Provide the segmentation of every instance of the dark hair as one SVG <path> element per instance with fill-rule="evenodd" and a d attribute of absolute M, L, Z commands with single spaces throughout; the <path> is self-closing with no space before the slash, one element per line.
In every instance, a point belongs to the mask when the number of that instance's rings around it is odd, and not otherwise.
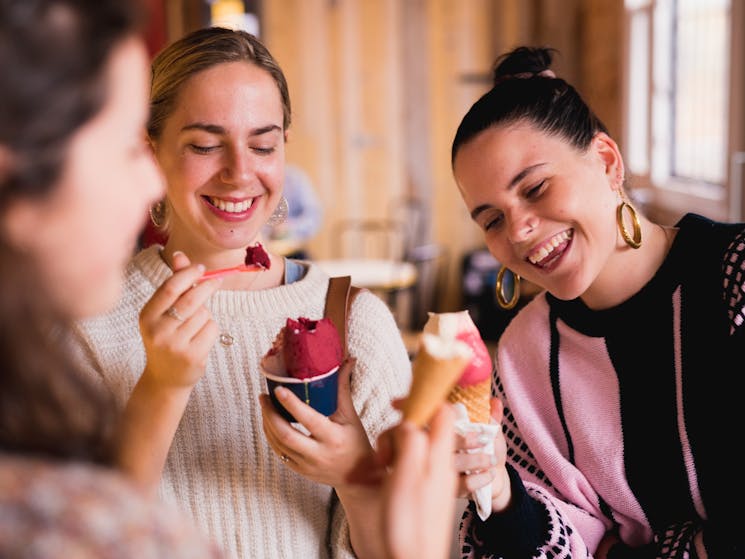
<path fill-rule="evenodd" d="M 266 71 L 271 75 L 278 88 L 283 107 L 283 128 L 287 131 L 291 122 L 291 106 L 288 86 L 283 72 L 277 61 L 259 39 L 245 31 L 216 27 L 210 27 L 193 31 L 170 45 L 158 54 L 152 64 L 152 76 L 150 116 L 148 124 L 148 133 L 151 138 L 158 138 L 162 130 L 164 122 L 173 111 L 178 95 L 186 81 L 195 74 L 222 63 L 241 61 L 253 64 Z"/>
<path fill-rule="evenodd" d="M 543 47 L 520 47 L 497 58 L 493 72 L 493 87 L 472 106 L 462 120 L 454 137 L 451 153 L 451 163 L 454 163 L 458 151 L 462 145 L 490 127 L 526 122 L 543 132 L 561 137 L 582 152 L 586 150 L 594 136 L 599 132 L 607 133 L 607 129 L 592 111 L 573 87 L 550 71 L 554 50 Z"/>
<path fill-rule="evenodd" d="M 132 0 L 0 0 L 0 150 L 6 156 L 0 171 L 0 214 L 12 201 L 24 198 L 45 199 L 53 194 L 66 162 L 69 144 L 76 132 L 101 111 L 107 97 L 106 84 L 108 64 L 114 49 L 141 29 L 143 14 L 138 3 Z M 69 321 L 55 310 L 35 272 L 35 263 L 5 239 L 0 237 L 0 374 L 0 451 L 23 452 L 62 458 L 81 458 L 103 463 L 110 461 L 110 439 L 113 408 L 86 376 L 80 374 L 63 340 Z"/>

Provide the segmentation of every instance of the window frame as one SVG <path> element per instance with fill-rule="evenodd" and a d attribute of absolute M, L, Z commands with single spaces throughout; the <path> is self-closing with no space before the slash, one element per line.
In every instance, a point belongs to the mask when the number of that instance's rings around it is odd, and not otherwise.
<path fill-rule="evenodd" d="M 680 216 L 691 211 L 722 221 L 742 221 L 745 214 L 745 197 L 743 193 L 745 178 L 745 71 L 745 38 L 745 2 L 730 0 L 729 40 L 729 82 L 728 86 L 729 108 L 724 181 L 722 186 L 715 186 L 702 182 L 683 180 L 669 175 L 662 180 L 653 178 L 653 144 L 652 139 L 654 50 L 655 18 L 655 4 L 669 0 L 625 0 L 624 4 L 623 57 L 623 73 L 622 148 L 627 157 L 639 156 L 639 148 L 633 147 L 629 122 L 632 113 L 631 104 L 639 100 L 630 98 L 631 80 L 640 78 L 633 73 L 631 66 L 631 50 L 637 46 L 631 43 L 632 30 L 632 11 L 637 10 L 647 15 L 646 41 L 647 45 L 645 76 L 647 90 L 646 105 L 640 109 L 646 113 L 646 137 L 640 139 L 646 145 L 641 148 L 649 165 L 645 172 L 636 174 L 627 169 L 627 185 L 632 197 L 652 219 L 666 223 L 674 223 Z M 633 154 L 630 149 L 638 149 Z"/>

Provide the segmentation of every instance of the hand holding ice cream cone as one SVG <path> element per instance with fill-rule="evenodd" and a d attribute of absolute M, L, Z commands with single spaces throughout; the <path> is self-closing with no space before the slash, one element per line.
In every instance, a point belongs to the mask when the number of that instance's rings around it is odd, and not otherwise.
<path fill-rule="evenodd" d="M 474 423 L 490 423 L 490 405 L 492 369 L 490 356 L 477 328 L 471 319 L 468 310 L 458 312 L 444 313 L 429 313 L 429 317 L 423 332 L 436 334 L 446 339 L 463 341 L 471 350 L 472 355 L 456 384 L 448 395 L 448 400 L 452 403 L 462 403 L 467 411 L 469 419 Z"/>
<path fill-rule="evenodd" d="M 425 425 L 439 406 L 445 399 L 462 374 L 471 357 L 471 351 L 465 343 L 452 339 L 447 339 L 432 333 L 424 333 L 420 340 L 420 347 L 412 364 L 412 383 L 408 397 L 402 404 L 403 417 L 420 426 Z"/>
<path fill-rule="evenodd" d="M 435 334 L 447 340 L 456 340 L 466 344 L 471 349 L 471 357 L 458 380 L 448 394 L 448 401 L 456 405 L 456 412 L 458 416 L 456 423 L 456 432 L 462 435 L 477 433 L 490 441 L 494 440 L 502 427 L 491 422 L 490 410 L 492 367 L 490 356 L 477 328 L 471 319 L 468 310 L 458 312 L 444 313 L 429 313 L 429 318 L 424 328 L 425 333 Z M 479 516 L 484 520 L 491 514 L 491 500 L 492 496 L 491 485 L 487 484 L 473 492 L 473 498 L 476 503 Z M 479 452 L 494 455 L 494 444 L 490 442 L 477 449 L 472 449 L 467 452 Z"/>

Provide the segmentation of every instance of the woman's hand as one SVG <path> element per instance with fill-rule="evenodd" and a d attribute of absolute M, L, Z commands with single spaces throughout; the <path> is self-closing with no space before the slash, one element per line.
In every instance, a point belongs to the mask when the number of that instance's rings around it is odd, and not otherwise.
<path fill-rule="evenodd" d="M 506 467 L 506 442 L 501 428 L 496 433 L 493 439 L 486 439 L 487 435 L 483 433 L 470 433 L 464 436 L 456 435 L 456 443 L 455 466 L 459 473 L 458 496 L 465 499 L 474 492 L 490 483 L 492 484 L 492 512 L 498 513 L 502 511 L 508 506 L 511 496 L 509 477 Z M 492 398 L 491 403 L 492 424 L 500 424 L 503 417 L 503 403 L 497 398 Z M 493 455 L 476 451 L 493 441 L 494 451 Z"/>
<path fill-rule="evenodd" d="M 191 388 L 204 375 L 207 357 L 219 334 L 218 327 L 204 304 L 220 285 L 221 279 L 197 282 L 204 271 L 204 266 L 192 264 L 182 252 L 174 252 L 173 257 L 174 274 L 159 287 L 140 313 L 139 322 L 147 359 L 144 375 L 151 385 L 178 388 Z"/>
<path fill-rule="evenodd" d="M 295 428 L 278 413 L 268 395 L 260 395 L 264 432 L 270 445 L 279 457 L 285 456 L 287 467 L 307 478 L 339 489 L 353 483 L 354 473 L 362 464 L 368 464 L 375 468 L 374 451 L 352 401 L 350 381 L 354 360 L 347 360 L 341 365 L 338 380 L 338 403 L 336 412 L 329 417 L 317 412 L 298 398 L 287 389 L 282 387 L 275 388 L 275 394 L 280 402 L 307 431 L 308 436 Z"/>
<path fill-rule="evenodd" d="M 455 415 L 450 405 L 444 403 L 433 418 L 427 430 L 420 429 L 411 422 L 406 422 L 382 434 L 378 441 L 379 458 L 388 468 L 389 474 L 385 477 L 382 487 L 382 535 L 388 557 L 395 559 L 407 559 L 415 557 L 442 558 L 448 557 L 452 538 L 455 532 L 455 492 L 458 478 L 453 459 L 455 444 L 454 420 Z"/>
<path fill-rule="evenodd" d="M 291 391 L 282 387 L 275 388 L 275 394 L 280 402 L 287 410 L 307 431 L 308 435 L 301 433 L 278 413 L 267 394 L 260 395 L 264 431 L 270 445 L 287 467 L 311 480 L 334 487 L 348 519 L 351 544 L 356 556 L 361 559 L 369 557 L 381 557 L 383 553 L 382 542 L 380 538 L 380 507 L 379 482 L 384 472 L 383 467 L 379 465 L 363 425 L 353 406 L 350 381 L 354 360 L 347 360 L 340 367 L 337 411 L 328 417 L 317 412 L 297 398 Z"/>
<path fill-rule="evenodd" d="M 220 284 L 222 280 L 212 280 L 196 283 L 203 271 L 203 267 L 191 265 L 184 253 L 175 252 L 173 256 L 174 273 L 156 292 L 140 313 L 140 327 L 146 354 L 146 366 L 131 395 L 121 418 L 118 433 L 117 461 L 120 467 L 148 491 L 154 493 L 158 485 L 169 449 L 194 385 L 204 374 L 207 356 L 218 334 L 217 326 L 212 320 L 204 304 Z"/>

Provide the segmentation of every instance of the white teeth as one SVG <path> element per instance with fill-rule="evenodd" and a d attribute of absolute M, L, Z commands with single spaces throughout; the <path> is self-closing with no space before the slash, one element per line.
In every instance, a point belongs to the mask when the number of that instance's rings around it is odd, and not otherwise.
<path fill-rule="evenodd" d="M 245 211 L 251 207 L 254 199 L 250 199 L 239 202 L 226 201 L 213 197 L 209 198 L 211 204 L 223 211 L 230 213 L 240 213 Z"/>
<path fill-rule="evenodd" d="M 543 260 L 557 248 L 562 243 L 570 239 L 572 235 L 571 231 L 563 231 L 553 237 L 539 249 L 531 254 L 528 259 L 531 263 L 536 264 Z"/>

